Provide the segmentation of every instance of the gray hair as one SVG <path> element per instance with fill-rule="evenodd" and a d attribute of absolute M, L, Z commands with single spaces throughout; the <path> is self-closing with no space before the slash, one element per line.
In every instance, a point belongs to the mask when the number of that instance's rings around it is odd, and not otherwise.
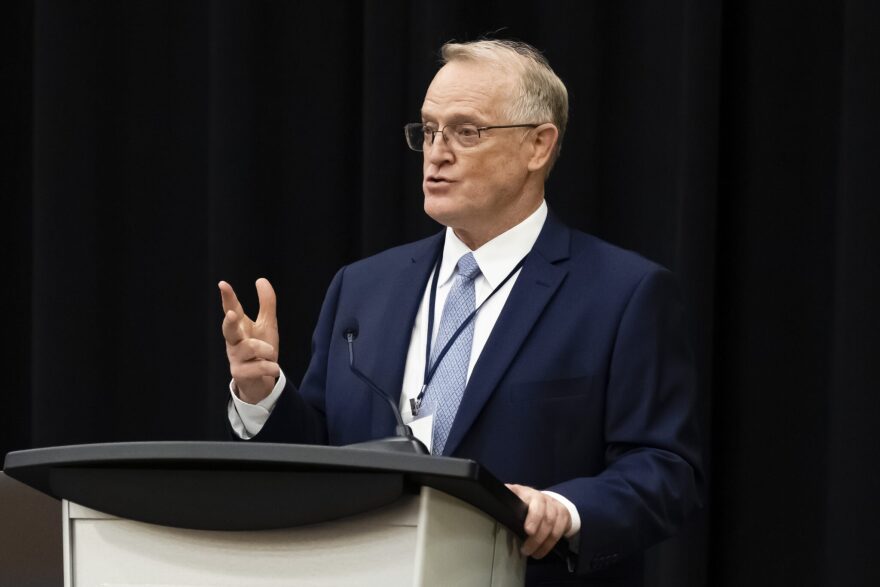
<path fill-rule="evenodd" d="M 461 43 L 447 42 L 441 49 L 441 58 L 443 65 L 455 61 L 487 62 L 511 69 L 517 73 L 519 78 L 518 90 L 509 102 L 505 113 L 511 118 L 504 123 L 516 124 L 525 124 L 551 122 L 558 128 L 559 137 L 548 170 L 552 168 L 560 153 L 568 119 L 568 93 L 564 84 L 551 68 L 546 58 L 535 47 L 523 42 L 492 39 Z"/>

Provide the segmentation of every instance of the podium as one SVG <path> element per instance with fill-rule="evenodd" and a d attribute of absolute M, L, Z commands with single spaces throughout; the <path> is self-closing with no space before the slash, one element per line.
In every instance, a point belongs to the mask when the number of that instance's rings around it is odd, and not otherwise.
<path fill-rule="evenodd" d="M 526 559 L 519 554 L 526 506 L 489 472 L 472 460 L 379 451 L 361 447 L 335 447 L 235 442 L 160 442 L 64 446 L 9 453 L 4 466 L 6 474 L 62 501 L 65 587 L 151 585 L 224 586 L 455 585 L 523 585 Z"/>

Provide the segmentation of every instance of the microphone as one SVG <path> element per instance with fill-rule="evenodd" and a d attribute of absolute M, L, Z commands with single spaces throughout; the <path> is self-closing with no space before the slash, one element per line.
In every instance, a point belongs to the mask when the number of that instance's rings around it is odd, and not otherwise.
<path fill-rule="evenodd" d="M 396 420 L 395 437 L 355 444 L 349 446 L 400 452 L 406 452 L 414 454 L 429 454 L 424 444 L 413 436 L 412 430 L 404 423 L 398 407 L 394 402 L 391 397 L 355 366 L 354 351 L 354 341 L 358 338 L 359 330 L 357 319 L 348 319 L 343 330 L 343 338 L 348 342 L 349 356 L 349 367 L 352 373 L 368 386 L 373 392 L 387 402 Z"/>

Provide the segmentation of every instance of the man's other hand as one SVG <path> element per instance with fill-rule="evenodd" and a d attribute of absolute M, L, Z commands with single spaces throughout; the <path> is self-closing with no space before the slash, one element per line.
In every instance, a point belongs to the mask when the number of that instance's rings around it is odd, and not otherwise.
<path fill-rule="evenodd" d="M 546 556 L 571 527 L 571 517 L 566 507 L 556 499 L 533 488 L 514 484 L 507 484 L 507 487 L 528 505 L 528 511 L 524 526 L 527 538 L 521 549 L 521 553 L 525 556 L 531 556 L 536 559 L 540 559 Z"/>
<path fill-rule="evenodd" d="M 222 326 L 231 373 L 240 399 L 248 403 L 255 404 L 270 394 L 280 373 L 278 358 L 279 337 L 276 313 L 276 296 L 273 288 L 267 279 L 261 278 L 256 281 L 259 303 L 258 315 L 255 321 L 250 319 L 245 313 L 231 285 L 223 281 L 219 282 L 222 305 L 225 315 Z"/>

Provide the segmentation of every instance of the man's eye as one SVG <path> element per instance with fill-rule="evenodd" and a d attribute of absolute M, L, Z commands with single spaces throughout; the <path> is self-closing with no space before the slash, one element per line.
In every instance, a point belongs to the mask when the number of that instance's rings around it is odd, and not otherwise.
<path fill-rule="evenodd" d="M 458 127 L 457 133 L 460 137 L 465 138 L 475 138 L 478 134 L 476 127 L 471 127 Z"/>
<path fill-rule="evenodd" d="M 423 125 L 422 129 L 425 134 L 432 133 L 436 132 L 436 127 L 428 125 Z"/>

